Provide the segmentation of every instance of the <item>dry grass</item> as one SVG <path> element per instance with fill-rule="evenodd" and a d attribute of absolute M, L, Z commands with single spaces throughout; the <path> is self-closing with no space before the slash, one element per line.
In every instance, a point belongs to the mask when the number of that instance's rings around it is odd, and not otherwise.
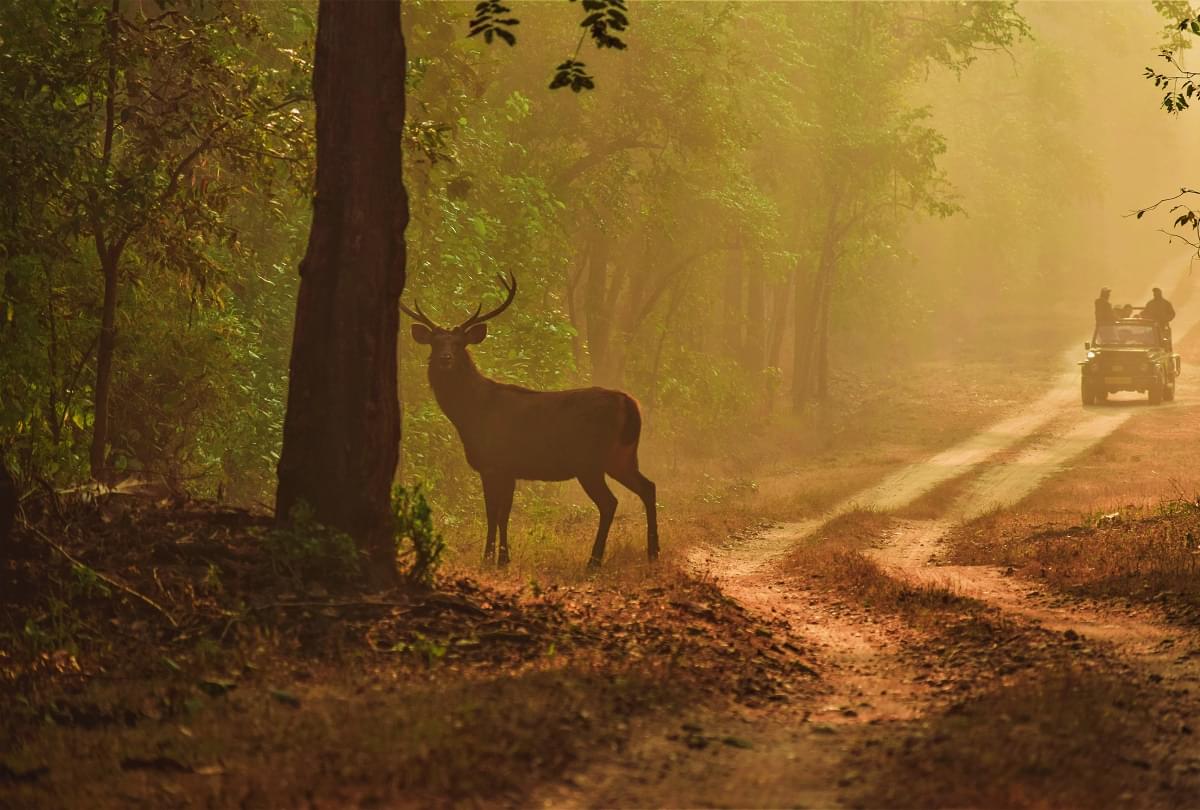
<path fill-rule="evenodd" d="M 985 608 L 978 601 L 961 596 L 945 586 L 927 583 L 916 583 L 894 576 L 862 552 L 894 523 L 894 517 L 869 511 L 855 511 L 833 520 L 787 557 L 780 569 L 802 580 L 807 586 L 854 602 L 870 610 L 900 617 L 915 628 L 930 629 L 940 625 L 947 610 L 958 614 L 978 612 Z"/>
<path fill-rule="evenodd" d="M 983 604 L 942 585 L 912 582 L 890 575 L 877 563 L 860 552 L 831 548 L 813 549 L 803 564 L 809 569 L 807 576 L 811 583 L 840 597 L 852 600 L 871 611 L 901 617 L 908 625 L 925 630 L 937 629 L 944 625 L 946 613 L 951 612 L 958 616 L 983 612 L 986 608 Z"/>
<path fill-rule="evenodd" d="M 940 360 L 917 363 L 901 369 L 891 366 L 860 370 L 837 381 L 833 403 L 800 415 L 780 412 L 756 425 L 739 425 L 704 436 L 702 441 L 665 443 L 657 438 L 652 420 L 646 425 L 641 467 L 658 485 L 660 531 L 664 557 L 767 519 L 785 521 L 813 517 L 894 471 L 945 448 L 1027 400 L 1043 386 L 1055 368 L 1044 356 L 1027 364 L 1033 373 L 1012 375 L 1010 362 L 995 357 L 969 358 L 953 352 Z M 510 544 L 514 565 L 505 576 L 510 581 L 581 581 L 598 520 L 595 508 L 576 483 L 546 484 L 520 483 L 511 521 Z M 611 485 L 620 502 L 609 542 L 605 578 L 618 569 L 636 578 L 646 570 L 644 510 L 635 496 L 615 483 Z M 459 526 L 443 527 L 449 545 L 448 560 L 455 569 L 477 574 L 485 570 L 480 565 L 486 530 L 481 514 Z M 930 418 L 930 402 L 937 402 L 937 419 Z"/>
<path fill-rule="evenodd" d="M 1164 407 L 1143 409 L 1133 418 L 1014 508 L 991 513 L 955 529 L 947 539 L 948 560 L 955 563 L 1011 565 L 1024 575 L 1079 594 L 1162 604 L 1172 618 L 1200 624 L 1200 510 L 1194 497 L 1200 490 L 1200 466 L 1195 465 L 1195 448 L 1200 438 L 1200 402 L 1187 399 Z M 1199 332 L 1179 348 L 1185 356 L 1200 353 Z"/>
<path fill-rule="evenodd" d="M 1078 594 L 1158 604 L 1175 620 L 1200 624 L 1200 504 L 1194 501 L 1171 501 L 1154 508 L 1135 508 L 1071 525 L 1037 525 L 998 513 L 957 530 L 950 539 L 951 558 L 956 562 L 971 564 L 997 564 L 1014 566 L 1023 575 Z"/>
<path fill-rule="evenodd" d="M 1154 765 L 1157 730 L 1148 718 L 1152 704 L 1144 689 L 1105 671 L 1063 667 L 1048 671 L 1033 670 L 1003 683 L 928 723 L 882 753 L 887 768 L 862 800 L 867 806 L 894 807 L 1064 808 L 1180 806 L 1179 797 L 1198 795 L 1176 782 L 1186 777 L 1181 772 L 1170 776 Z"/>
<path fill-rule="evenodd" d="M 556 777 L 590 751 L 616 746 L 625 736 L 630 719 L 652 710 L 667 710 L 689 699 L 689 689 L 649 669 L 596 673 L 566 668 L 551 668 L 484 680 L 458 678 L 453 686 L 412 688 L 382 674 L 365 681 L 361 672 L 349 677 L 324 668 L 316 676 L 321 688 L 307 690 L 295 706 L 279 700 L 267 678 L 244 678 L 233 691 L 219 697 L 193 696 L 164 723 L 143 718 L 88 728 L 54 724 L 9 753 L 6 764 L 17 772 L 48 765 L 50 771 L 34 783 L 12 785 L 0 793 L 0 802 L 28 808 L 75 806 L 269 807 L 326 806 L 450 806 L 474 796 L 503 804 L 517 803 L 540 780 Z M 155 705 L 162 701 L 163 685 L 141 694 L 142 705 Z M 120 705 L 139 704 L 127 686 L 117 699 Z"/>
<path fill-rule="evenodd" d="M 422 806 L 488 802 L 519 806 L 533 785 L 557 778 L 573 764 L 629 742 L 632 718 L 673 712 L 682 705 L 762 705 L 805 693 L 814 675 L 795 647 L 779 648 L 770 630 L 708 583 L 686 577 L 668 563 L 651 570 L 615 565 L 609 578 L 574 584 L 539 582 L 495 588 L 464 578 L 440 578 L 439 590 L 399 589 L 380 594 L 330 582 L 299 582 L 274 572 L 262 519 L 217 508 L 173 510 L 146 504 L 112 523 L 86 510 L 68 526 L 45 525 L 74 556 L 158 601 L 161 611 L 99 584 L 56 557 L 31 553 L 0 568 L 0 740 L 0 807 L 124 806 Z M 20 528 L 17 547 L 32 551 L 27 527 Z"/>
<path fill-rule="evenodd" d="M 1139 507 L 1153 507 L 1166 499 L 1191 498 L 1200 492 L 1200 465 L 1196 464 L 1195 449 L 1200 438 L 1200 400 L 1186 398 L 1160 407 L 1118 406 L 1113 407 L 1138 407 L 1136 415 L 1103 441 L 1074 461 L 1069 469 L 1047 481 L 1020 504 L 1020 512 L 1036 523 L 1082 523 L 1091 515 Z M 1186 358 L 1200 355 L 1200 329 L 1176 348 Z M 1185 375 L 1196 374 L 1196 366 L 1188 365 L 1184 370 Z"/>

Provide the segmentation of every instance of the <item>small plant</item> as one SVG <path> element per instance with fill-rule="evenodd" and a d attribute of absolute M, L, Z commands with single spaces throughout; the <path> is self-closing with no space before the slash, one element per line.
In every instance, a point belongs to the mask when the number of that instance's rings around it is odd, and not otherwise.
<path fill-rule="evenodd" d="M 410 652 L 424 659 L 426 665 L 431 666 L 446 655 L 448 648 L 447 644 L 427 637 L 418 632 L 411 642 L 399 642 L 393 647 L 393 651 L 401 653 Z"/>
<path fill-rule="evenodd" d="M 211 594 L 220 594 L 224 592 L 224 587 L 221 578 L 221 568 L 215 564 L 210 562 L 207 566 L 206 572 L 201 582 L 202 589 Z"/>
<path fill-rule="evenodd" d="M 72 654 L 77 653 L 79 648 L 78 642 L 83 628 L 78 615 L 68 603 L 52 596 L 47 602 L 45 611 L 41 615 L 27 618 L 23 628 L 23 634 L 29 649 L 34 652 L 45 653 L 64 650 Z"/>
<path fill-rule="evenodd" d="M 289 513 L 289 524 L 285 527 L 273 530 L 266 535 L 266 547 L 272 566 L 277 574 L 283 574 L 299 582 L 307 580 L 346 581 L 356 578 L 360 573 L 358 552 L 352 537 L 316 522 L 314 509 L 304 501 L 295 504 Z"/>
<path fill-rule="evenodd" d="M 432 513 L 421 487 L 418 483 L 412 489 L 401 486 L 394 490 L 392 500 L 398 558 L 411 556 L 411 562 L 405 575 L 411 582 L 428 587 L 433 584 L 433 579 L 446 547 L 442 535 L 433 529 Z"/>
<path fill-rule="evenodd" d="M 69 599 L 107 598 L 111 595 L 111 590 L 97 574 L 95 570 L 85 565 L 75 563 L 71 566 L 72 579 L 67 583 L 66 590 Z"/>

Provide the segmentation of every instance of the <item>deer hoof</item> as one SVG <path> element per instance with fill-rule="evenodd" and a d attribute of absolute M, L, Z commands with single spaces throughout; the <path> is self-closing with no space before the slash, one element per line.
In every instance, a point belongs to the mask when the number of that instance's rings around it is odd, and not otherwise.
<path fill-rule="evenodd" d="M 498 559 L 498 567 L 504 568 L 508 566 L 510 562 L 509 555 L 505 552 L 501 552 Z"/>

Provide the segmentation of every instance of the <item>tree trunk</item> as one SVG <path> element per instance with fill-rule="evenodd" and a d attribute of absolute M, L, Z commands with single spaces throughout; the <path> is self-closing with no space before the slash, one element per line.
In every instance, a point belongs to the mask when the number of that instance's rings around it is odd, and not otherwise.
<path fill-rule="evenodd" d="M 718 304 L 722 317 L 720 321 L 724 325 L 722 345 L 725 356 L 732 360 L 739 360 L 744 349 L 743 340 L 743 325 L 744 319 L 742 297 L 744 263 L 745 259 L 744 249 L 740 239 L 725 264 L 723 279 L 723 300 Z"/>
<path fill-rule="evenodd" d="M 596 383 L 608 382 L 612 376 L 610 342 L 612 327 L 612 316 L 608 304 L 608 266 L 609 244 L 603 233 L 597 233 L 590 250 L 584 296 L 588 351 L 591 361 L 592 381 Z"/>
<path fill-rule="evenodd" d="M 11 559 L 10 539 L 19 503 L 17 487 L 5 464 L 4 458 L 0 457 L 0 560 Z"/>
<path fill-rule="evenodd" d="M 822 291 L 817 320 L 817 332 L 814 345 L 815 351 L 814 368 L 814 388 L 813 393 L 816 400 L 823 403 L 827 401 L 829 390 L 829 349 L 830 311 L 832 297 L 833 275 L 832 268 Z"/>
<path fill-rule="evenodd" d="M 575 373 L 577 377 L 581 374 L 584 367 L 584 346 L 582 324 L 582 319 L 578 310 L 576 300 L 576 293 L 579 280 L 587 271 L 587 261 L 588 255 L 586 251 L 578 258 L 577 269 L 573 275 L 569 270 L 565 288 L 565 297 L 569 321 L 573 329 L 571 341 L 572 354 L 575 366 Z"/>
<path fill-rule="evenodd" d="M 107 481 L 108 476 L 107 461 L 107 451 L 112 369 L 116 340 L 115 318 L 119 278 L 118 257 L 112 249 L 101 252 L 101 259 L 104 287 L 101 315 L 101 326 L 97 348 L 97 367 L 93 401 L 93 428 L 89 459 L 92 478 L 98 481 Z"/>
<path fill-rule="evenodd" d="M 822 371 L 824 353 L 827 349 L 827 342 L 824 338 L 827 329 L 828 311 L 836 267 L 836 255 L 835 242 L 831 232 L 825 239 L 817 268 L 812 280 L 805 305 L 801 309 L 801 298 L 797 296 L 797 324 L 795 370 L 793 385 L 793 404 L 795 412 L 800 412 L 808 402 L 822 397 L 822 382 L 827 371 Z"/>
<path fill-rule="evenodd" d="M 747 370 L 757 373 L 764 369 L 766 322 L 765 283 L 763 263 L 761 255 L 755 255 L 747 267 L 746 331 L 743 361 Z"/>
<path fill-rule="evenodd" d="M 89 455 L 90 472 L 94 480 L 107 480 L 107 459 L 108 425 L 112 365 L 116 339 L 115 316 L 119 279 L 119 263 L 125 240 L 108 241 L 103 228 L 100 206 L 93 193 L 89 198 L 89 218 L 104 281 L 103 299 L 101 313 L 101 327 L 97 343 L 97 365 L 96 382 L 93 393 L 93 432 Z M 105 88 L 105 110 L 103 144 L 101 154 L 101 174 L 107 178 L 111 165 L 116 124 L 115 101 L 117 90 L 117 72 L 116 59 L 120 27 L 120 0 L 112 0 L 106 19 L 107 43 L 107 68 Z"/>
<path fill-rule="evenodd" d="M 797 274 L 796 283 L 796 331 L 792 337 L 792 411 L 800 414 L 809 400 L 812 378 L 812 345 L 815 333 L 812 315 L 816 310 L 816 299 L 820 291 L 820 267 L 807 285 Z"/>
<path fill-rule="evenodd" d="M 375 579 L 392 580 L 395 572 L 390 490 L 399 455 L 400 425 L 397 373 L 398 300 L 405 282 L 404 230 L 409 216 L 402 172 L 402 135 L 405 107 L 405 53 L 399 0 L 347 2 L 320 0 L 313 85 L 316 104 L 317 171 L 313 221 L 306 253 L 300 265 L 300 281 L 276 504 L 276 520 L 286 522 L 295 504 L 304 501 L 314 509 L 316 521 L 349 534 L 370 557 Z"/>
<path fill-rule="evenodd" d="M 840 207 L 846 185 L 845 176 L 838 176 L 830 190 L 827 219 L 817 267 L 810 286 L 807 301 L 803 301 L 803 285 L 797 280 L 796 303 L 796 326 L 793 389 L 793 409 L 799 413 L 809 401 L 816 397 L 824 398 L 828 391 L 827 381 L 828 321 L 833 287 L 836 275 L 840 242 L 844 235 L 845 226 L 839 222 Z"/>
<path fill-rule="evenodd" d="M 774 302 L 772 310 L 770 333 L 768 340 L 766 365 L 770 367 L 780 368 L 782 354 L 783 338 L 786 331 L 788 311 L 788 298 L 791 291 L 789 287 L 790 283 L 797 283 L 794 271 L 791 280 L 772 285 L 772 295 Z"/>

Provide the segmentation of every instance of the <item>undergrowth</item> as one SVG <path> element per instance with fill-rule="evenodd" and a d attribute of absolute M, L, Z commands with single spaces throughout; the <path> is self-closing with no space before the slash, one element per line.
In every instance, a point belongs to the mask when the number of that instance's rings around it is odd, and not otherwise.
<path fill-rule="evenodd" d="M 1160 604 L 1173 619 L 1200 624 L 1200 500 L 1174 499 L 1155 506 L 1094 514 L 1074 525 L 1031 526 L 1005 514 L 994 514 L 954 532 L 949 540 L 950 558 L 957 563 L 1009 565 L 1023 574 L 1074 594 Z"/>

